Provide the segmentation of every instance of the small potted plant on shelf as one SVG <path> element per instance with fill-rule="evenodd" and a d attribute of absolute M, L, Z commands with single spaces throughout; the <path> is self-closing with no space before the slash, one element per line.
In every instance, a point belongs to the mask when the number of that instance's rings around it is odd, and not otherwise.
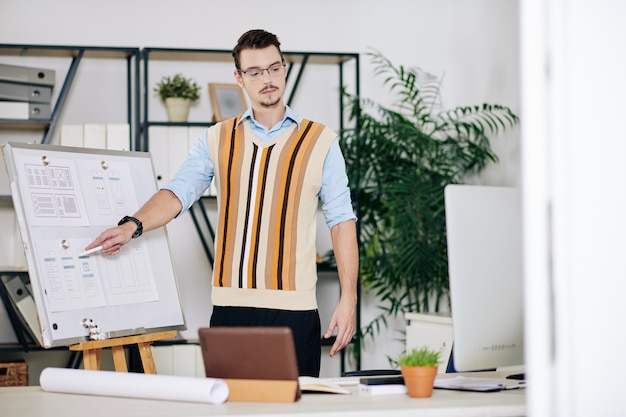
<path fill-rule="evenodd" d="M 414 398 L 427 398 L 431 396 L 433 390 L 435 378 L 437 374 L 441 351 L 436 351 L 431 349 L 424 345 L 423 347 L 414 349 L 400 356 L 396 361 L 401 368 L 401 372 L 406 386 L 408 395 Z"/>
<path fill-rule="evenodd" d="M 187 120 L 190 103 L 200 98 L 199 95 L 200 86 L 190 78 L 186 78 L 181 74 L 177 74 L 173 76 L 164 76 L 153 90 L 158 93 L 161 99 L 166 105 L 169 121 L 174 122 L 184 122 Z"/>

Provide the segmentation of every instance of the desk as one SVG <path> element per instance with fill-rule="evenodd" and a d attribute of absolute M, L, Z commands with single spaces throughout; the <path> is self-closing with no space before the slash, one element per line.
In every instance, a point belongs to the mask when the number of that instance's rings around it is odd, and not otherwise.
<path fill-rule="evenodd" d="M 177 402 L 53 393 L 43 391 L 37 385 L 29 387 L 8 387 L 0 388 L 0 408 L 2 416 L 21 417 L 110 417 L 157 417 L 182 416 L 187 417 L 214 416 L 272 416 L 279 415 L 290 416 L 305 415 L 309 417 L 353 417 L 448 416 L 461 417 L 468 416 L 526 416 L 525 390 L 515 390 L 492 393 L 482 393 L 436 390 L 430 399 L 412 399 L 405 395 L 384 395 L 376 396 L 362 395 L 304 394 L 301 400 L 295 403 L 257 403 L 235 402 L 218 405 L 184 402 Z"/>

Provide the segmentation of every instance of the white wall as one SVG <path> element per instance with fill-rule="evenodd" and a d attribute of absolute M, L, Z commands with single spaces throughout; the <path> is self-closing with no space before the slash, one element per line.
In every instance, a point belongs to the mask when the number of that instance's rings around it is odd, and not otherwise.
<path fill-rule="evenodd" d="M 525 264 L 527 337 L 528 411 L 531 416 L 573 417 L 588 416 L 624 416 L 623 383 L 626 360 L 624 353 L 626 304 L 624 303 L 626 267 L 624 252 L 626 197 L 624 190 L 626 144 L 623 121 L 626 110 L 626 80 L 623 73 L 626 63 L 626 3 L 618 0 L 581 1 L 539 0 L 521 0 L 523 118 L 522 123 L 522 174 L 525 230 Z"/>
<path fill-rule="evenodd" d="M 143 0 L 113 0 L 97 3 L 78 0 L 22 0 L 18 1 L 0 0 L 0 38 L 3 43 L 197 48 L 231 49 L 240 34 L 251 28 L 263 28 L 278 34 L 284 51 L 320 51 L 365 53 L 377 49 L 396 64 L 415 66 L 444 77 L 443 98 L 445 106 L 472 105 L 487 102 L 508 105 L 519 115 L 518 1 L 514 0 L 390 0 L 385 2 L 370 0 L 314 0 L 307 2 L 280 0 L 265 2 L 243 0 L 236 3 L 223 1 L 181 0 L 170 2 Z M 519 176 L 518 133 L 513 131 L 504 137 L 494 138 L 493 145 L 501 159 L 501 163 L 490 167 L 476 182 L 504 185 L 517 185 Z M 303 115 L 337 127 L 337 114 L 317 83 L 324 82 L 311 75 L 292 106 Z M 119 101 L 94 104 L 75 90 L 59 123 L 75 123 L 94 118 L 102 122 L 120 122 Z M 404 321 L 397 321 L 390 330 L 380 335 L 375 345 L 367 344 L 362 363 L 363 368 L 388 367 L 386 356 L 396 356 L 403 349 L 400 332 L 404 327 Z M 184 249 L 184 235 L 194 232 L 182 223 L 178 230 L 170 233 L 178 275 L 207 274 L 205 262 L 195 262 Z M 374 78 L 368 58 L 361 56 L 361 95 L 389 104 L 390 98 L 382 86 L 382 80 Z M 37 132 L 0 131 L 0 142 L 27 137 L 40 138 Z M 363 321 L 377 314 L 376 299 L 366 294 L 363 300 Z M 321 233 L 322 246 L 328 242 L 326 232 Z M 97 83 L 81 72 L 85 83 Z M 179 70 L 186 70 L 183 62 Z"/>

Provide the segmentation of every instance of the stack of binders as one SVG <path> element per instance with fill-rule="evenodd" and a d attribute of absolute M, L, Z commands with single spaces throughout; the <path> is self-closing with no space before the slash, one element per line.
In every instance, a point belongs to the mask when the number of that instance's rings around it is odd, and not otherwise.
<path fill-rule="evenodd" d="M 0 64 L 0 119 L 19 120 L 49 120 L 51 116 L 51 98 L 55 80 L 55 70 L 47 69 Z"/>

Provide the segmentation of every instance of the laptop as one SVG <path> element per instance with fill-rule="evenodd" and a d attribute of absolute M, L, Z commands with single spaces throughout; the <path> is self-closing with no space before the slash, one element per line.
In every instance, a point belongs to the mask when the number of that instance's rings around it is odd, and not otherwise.
<path fill-rule="evenodd" d="M 198 330 L 200 344 L 206 377 L 225 379 L 230 389 L 229 401 L 267 401 L 288 402 L 295 401 L 300 398 L 300 390 L 298 384 L 298 369 L 294 343 L 291 330 L 285 327 L 205 327 Z"/>

